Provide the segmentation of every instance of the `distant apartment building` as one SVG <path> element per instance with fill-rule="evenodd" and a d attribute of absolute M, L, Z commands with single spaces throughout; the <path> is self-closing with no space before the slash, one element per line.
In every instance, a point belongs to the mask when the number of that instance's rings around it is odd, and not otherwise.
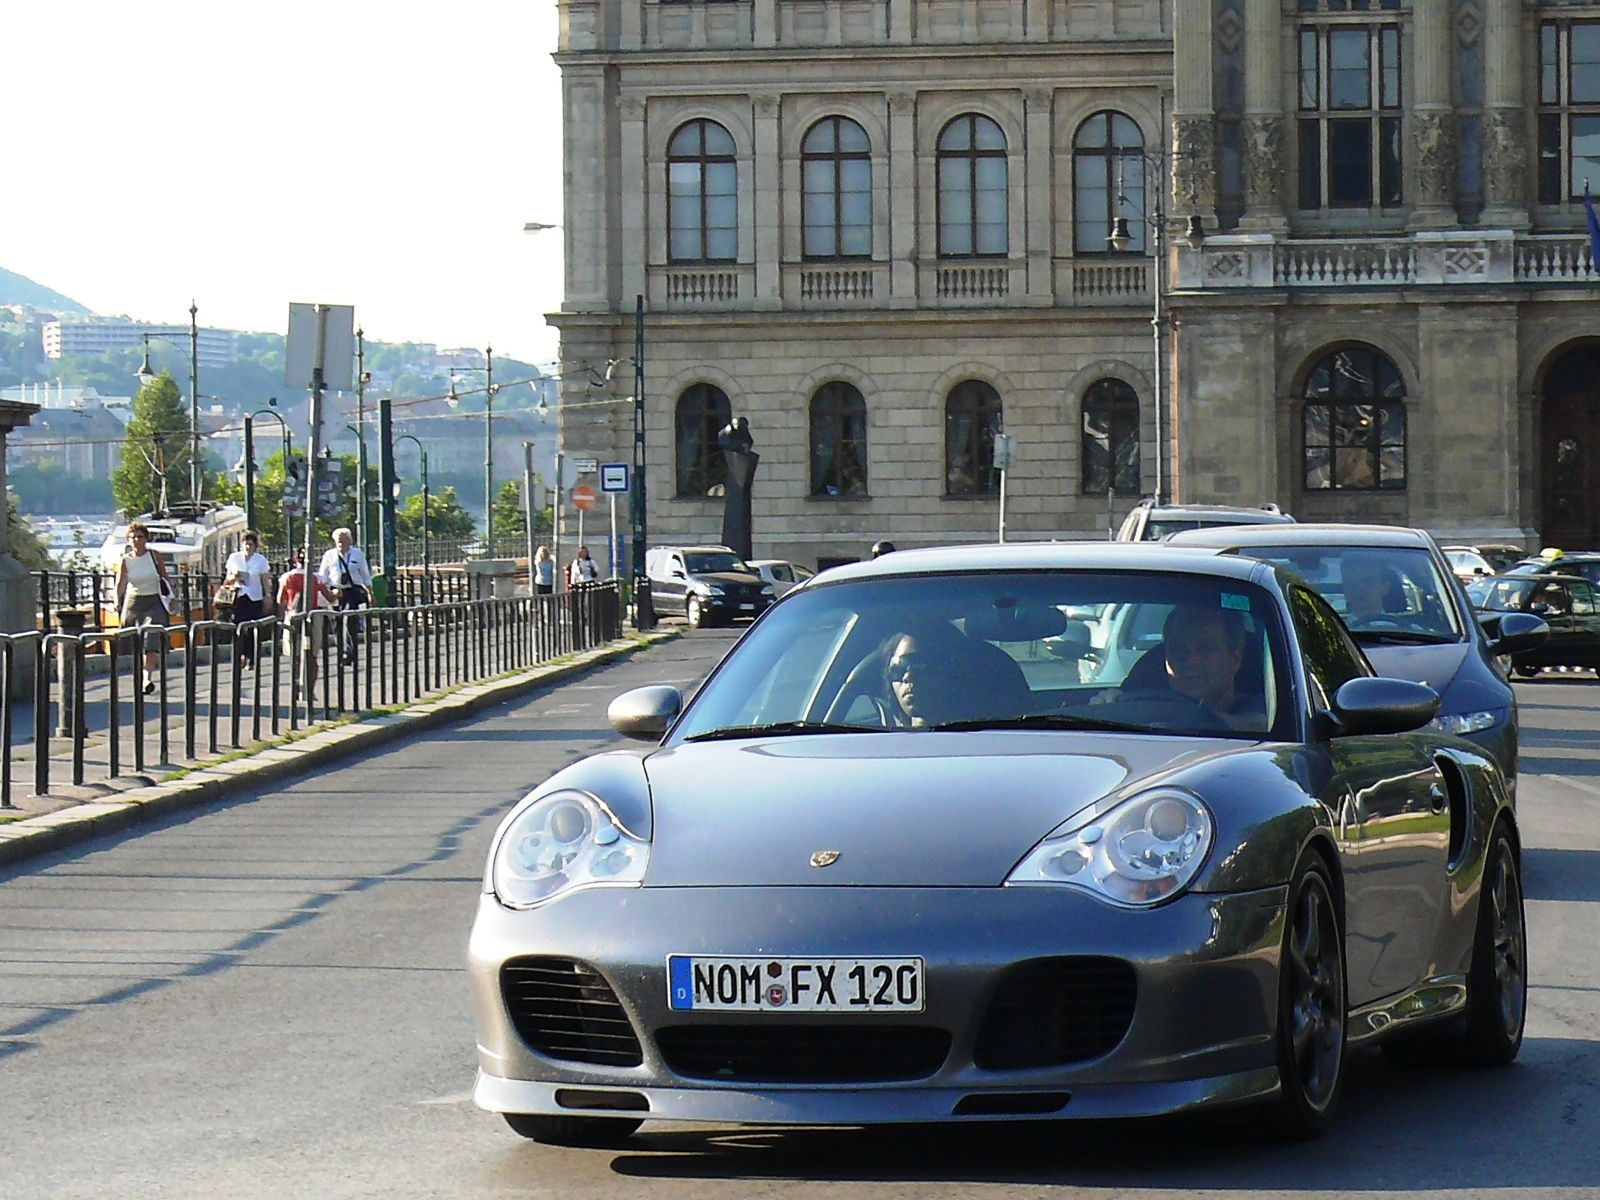
<path fill-rule="evenodd" d="M 43 326 L 43 347 L 47 358 L 59 359 L 65 356 L 97 356 L 111 350 L 139 347 L 145 335 L 188 352 L 190 333 L 189 326 L 124 322 L 78 320 L 54 320 Z M 196 347 L 199 366 L 222 367 L 236 362 L 236 331 L 202 327 L 197 332 Z"/>

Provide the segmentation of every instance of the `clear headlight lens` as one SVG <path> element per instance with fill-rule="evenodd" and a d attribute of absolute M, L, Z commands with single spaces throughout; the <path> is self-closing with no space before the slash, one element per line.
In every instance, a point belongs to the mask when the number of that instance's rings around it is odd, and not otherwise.
<path fill-rule="evenodd" d="M 1029 853 L 1008 878 L 1007 885 L 1063 885 L 1083 888 L 1115 903 L 1134 906 L 1152 905 L 1175 895 L 1191 882 L 1203 864 L 1213 839 L 1214 823 L 1206 806 L 1187 792 L 1163 787 L 1133 797 L 1103 815 L 1074 818 L 1074 823 L 1055 831 Z"/>
<path fill-rule="evenodd" d="M 769 584 L 761 588 L 761 595 L 771 597 L 775 596 L 775 588 Z"/>
<path fill-rule="evenodd" d="M 1470 713 L 1446 714 L 1435 717 L 1426 727 L 1431 731 L 1457 736 L 1462 736 L 1491 728 L 1504 720 L 1507 713 L 1503 710 L 1484 710 Z"/>
<path fill-rule="evenodd" d="M 724 595 L 724 591 L 721 587 L 717 586 L 702 584 L 697 584 L 693 590 L 697 593 L 703 596 L 720 596 Z"/>
<path fill-rule="evenodd" d="M 648 861 L 649 844 L 625 832 L 602 803 L 586 793 L 566 789 L 543 797 L 518 813 L 503 832 L 492 859 L 490 876 L 493 889 L 501 904 L 518 909 L 533 907 L 575 888 L 602 885 L 639 885 Z"/>

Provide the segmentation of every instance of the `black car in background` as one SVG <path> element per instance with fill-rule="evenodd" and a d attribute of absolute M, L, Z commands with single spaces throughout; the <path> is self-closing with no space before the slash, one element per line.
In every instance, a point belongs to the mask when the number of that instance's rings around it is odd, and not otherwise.
<path fill-rule="evenodd" d="M 1532 613 L 1507 614 L 1487 633 L 1436 541 L 1425 531 L 1391 526 L 1307 524 L 1240 527 L 1175 534 L 1167 540 L 1176 545 L 1207 546 L 1281 565 L 1309 582 L 1339 614 L 1378 674 L 1426 683 L 1441 696 L 1440 710 L 1431 728 L 1475 742 L 1495 755 L 1509 779 L 1516 780 L 1517 714 L 1514 692 L 1495 659 L 1537 649 L 1549 633 L 1544 621 Z"/>
<path fill-rule="evenodd" d="M 1556 574 L 1581 577 L 1592 584 L 1600 584 L 1600 552 L 1589 551 L 1571 552 L 1549 549 L 1535 556 L 1524 557 L 1501 572 L 1526 575 L 1541 574 L 1545 575 Z"/>
<path fill-rule="evenodd" d="M 1550 631 L 1546 643 L 1510 656 L 1511 669 L 1523 677 L 1533 677 L 1547 667 L 1575 667 L 1594 670 L 1600 675 L 1600 604 L 1594 584 L 1579 576 L 1518 570 L 1473 582 L 1467 586 L 1468 595 L 1480 615 L 1480 622 L 1492 632 L 1508 613 L 1528 613 L 1545 621 Z"/>
<path fill-rule="evenodd" d="M 775 602 L 775 589 L 729 547 L 715 545 L 657 547 L 647 552 L 646 567 L 655 613 L 663 615 L 682 615 L 694 629 L 743 617 L 756 618 Z"/>

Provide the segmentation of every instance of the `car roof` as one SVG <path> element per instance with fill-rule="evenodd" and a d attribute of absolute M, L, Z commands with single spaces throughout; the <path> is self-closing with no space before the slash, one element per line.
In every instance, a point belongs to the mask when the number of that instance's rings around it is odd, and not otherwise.
<path fill-rule="evenodd" d="M 829 582 L 933 573 L 1066 569 L 1123 571 L 1161 571 L 1244 580 L 1270 567 L 1250 559 L 1219 556 L 1212 550 L 1173 547 L 1162 542 L 1094 542 L 992 543 L 901 550 L 870 560 L 831 567 L 814 578 Z"/>
<path fill-rule="evenodd" d="M 724 545 L 714 544 L 696 544 L 694 545 L 668 545 L 655 548 L 664 552 L 711 552 L 737 554 L 731 548 Z"/>
<path fill-rule="evenodd" d="M 1167 545 L 1206 546 L 1217 548 L 1313 544 L 1331 546 L 1427 547 L 1432 541 L 1424 530 L 1396 526 L 1323 523 L 1300 523 L 1226 527 L 1177 532 L 1164 539 Z"/>
<path fill-rule="evenodd" d="M 1276 510 L 1257 507 L 1204 504 L 1171 504 L 1157 506 L 1151 505 L 1147 510 L 1152 518 L 1176 516 L 1208 516 L 1227 517 L 1241 523 L 1295 523 L 1290 515 Z"/>
<path fill-rule="evenodd" d="M 1536 583 L 1542 586 L 1547 584 L 1556 583 L 1566 584 L 1577 583 L 1592 587 L 1594 582 L 1582 576 L 1549 572 L 1526 572 L 1511 570 L 1493 576 L 1484 576 L 1479 578 L 1490 581 L 1503 580 Z"/>

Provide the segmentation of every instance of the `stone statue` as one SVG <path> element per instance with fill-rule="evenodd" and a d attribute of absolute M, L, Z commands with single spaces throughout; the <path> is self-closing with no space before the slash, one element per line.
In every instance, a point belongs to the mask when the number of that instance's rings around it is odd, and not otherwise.
<path fill-rule="evenodd" d="M 727 467 L 722 534 L 722 543 L 746 559 L 751 558 L 753 534 L 750 487 L 759 462 L 759 455 L 753 451 L 753 440 L 746 417 L 736 417 L 718 433 L 718 445 L 724 452 Z"/>
<path fill-rule="evenodd" d="M 1454 132 L 1451 114 L 1437 111 L 1413 112 L 1412 120 L 1417 196 L 1417 204 L 1425 206 L 1452 205 L 1454 196 L 1455 173 Z"/>
<path fill-rule="evenodd" d="M 1208 115 L 1186 115 L 1173 118 L 1174 148 L 1172 167 L 1172 192 L 1176 212 L 1182 214 L 1202 214 L 1211 212 L 1215 207 L 1214 184 L 1214 119 Z"/>
<path fill-rule="evenodd" d="M 1257 213 L 1270 213 L 1279 211 L 1281 202 L 1281 182 L 1284 177 L 1283 143 L 1284 125 L 1282 118 L 1275 116 L 1253 116 L 1245 119 L 1244 132 L 1245 183 L 1247 210 Z"/>
<path fill-rule="evenodd" d="M 1527 163 L 1523 132 L 1523 115 L 1519 109 L 1496 108 L 1485 114 L 1482 132 L 1486 202 L 1491 205 L 1520 206 L 1524 199 L 1524 181 L 1530 168 Z"/>

